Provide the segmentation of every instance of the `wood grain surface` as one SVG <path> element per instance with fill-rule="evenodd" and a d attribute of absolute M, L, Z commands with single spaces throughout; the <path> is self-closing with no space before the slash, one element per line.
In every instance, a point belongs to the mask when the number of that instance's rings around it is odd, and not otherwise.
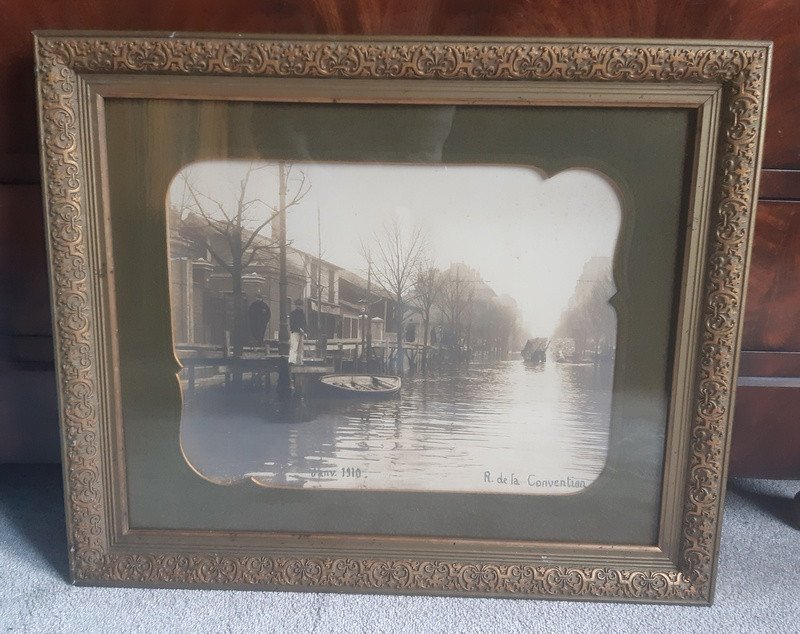
<path fill-rule="evenodd" d="M 769 202 L 761 201 L 758 208 L 745 317 L 743 350 L 800 351 L 800 202 Z"/>
<path fill-rule="evenodd" d="M 25 438 L 54 438 L 55 392 L 42 393 L 39 414 L 23 422 L 24 404 L 34 386 L 52 388 L 49 313 L 39 180 L 31 30 L 44 29 L 192 31 L 377 35 L 529 36 L 742 39 L 773 40 L 775 49 L 766 136 L 762 198 L 756 230 L 744 336 L 745 351 L 770 353 L 772 357 L 743 356 L 742 370 L 753 373 L 797 372 L 793 358 L 775 354 L 800 352 L 800 156 L 800 38 L 800 3 L 795 0 L 681 0 L 669 3 L 652 0 L 619 0 L 588 4 L 574 0 L 505 0 L 499 3 L 474 0 L 241 0 L 224 3 L 210 0 L 148 0 L 136 3 L 92 2 L 60 2 L 56 0 L 5 0 L 0 15 L 0 282 L 0 362 L 5 380 L 0 383 L 0 399 L 15 405 L 0 410 L 4 432 L 18 437 L 0 457 L 0 461 L 56 455 Z M 749 475 L 800 474 L 800 459 L 786 448 L 792 441 L 796 447 L 800 416 L 800 389 L 749 387 L 741 389 L 733 439 L 732 472 Z"/>

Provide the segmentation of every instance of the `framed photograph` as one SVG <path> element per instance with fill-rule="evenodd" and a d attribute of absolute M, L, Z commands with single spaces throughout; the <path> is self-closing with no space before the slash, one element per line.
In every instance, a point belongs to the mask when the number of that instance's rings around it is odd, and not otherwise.
<path fill-rule="evenodd" d="M 36 34 L 38 94 L 72 576 L 78 584 L 336 590 L 704 604 L 712 597 L 770 62 L 768 43 L 718 42 L 342 39 L 259 36 L 48 32 Z"/>

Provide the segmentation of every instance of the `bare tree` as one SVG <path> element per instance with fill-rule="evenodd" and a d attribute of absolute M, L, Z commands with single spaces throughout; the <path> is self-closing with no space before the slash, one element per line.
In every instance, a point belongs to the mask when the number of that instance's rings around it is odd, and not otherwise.
<path fill-rule="evenodd" d="M 403 365 L 403 329 L 406 310 L 409 306 L 414 289 L 414 284 L 425 247 L 425 240 L 420 226 L 407 233 L 398 220 L 394 218 L 384 226 L 383 230 L 373 236 L 375 247 L 370 256 L 370 267 L 376 281 L 386 293 L 390 295 L 396 303 L 395 318 L 397 333 L 397 370 L 402 373 Z"/>
<path fill-rule="evenodd" d="M 365 264 L 366 286 L 363 299 L 362 332 L 362 340 L 364 344 L 362 352 L 364 359 L 367 363 L 371 363 L 373 359 L 371 310 L 376 298 L 373 294 L 372 283 L 373 273 L 372 254 L 369 245 L 362 236 L 359 241 L 359 251 L 364 260 Z M 385 301 L 382 297 L 380 301 Z"/>
<path fill-rule="evenodd" d="M 510 347 L 518 345 L 521 325 L 521 316 L 516 302 L 506 295 L 494 298 L 487 306 L 488 312 L 487 322 L 484 327 L 485 338 L 493 352 L 503 359 L 507 358 Z"/>
<path fill-rule="evenodd" d="M 438 305 L 445 319 L 447 325 L 456 340 L 456 345 L 460 344 L 462 339 L 465 335 L 465 328 L 469 327 L 471 320 L 471 314 L 474 292 L 474 285 L 472 281 L 464 278 L 459 270 L 454 273 L 448 272 L 443 280 Z"/>
<path fill-rule="evenodd" d="M 616 332 L 616 314 L 608 300 L 613 296 L 615 287 L 611 272 L 609 269 L 593 280 L 579 280 L 574 293 L 567 308 L 563 313 L 556 331 L 556 336 L 573 339 L 575 349 L 573 354 L 580 360 L 591 348 L 591 352 L 599 352 L 601 347 L 613 348 Z"/>
<path fill-rule="evenodd" d="M 426 369 L 427 361 L 427 351 L 432 311 L 441 291 L 444 279 L 441 271 L 434 267 L 431 262 L 421 262 L 415 277 L 413 304 L 420 314 L 423 326 L 422 370 Z"/>
<path fill-rule="evenodd" d="M 302 170 L 293 176 L 291 167 L 279 166 L 279 190 L 292 192 L 287 196 L 281 196 L 278 205 L 272 205 L 248 193 L 255 174 L 271 166 L 267 164 L 260 165 L 250 164 L 244 173 L 232 203 L 224 203 L 201 189 L 193 180 L 190 174 L 184 174 L 184 188 L 181 215 L 187 214 L 184 222 L 195 221 L 202 229 L 206 249 L 213 261 L 230 275 L 232 284 L 233 318 L 232 337 L 234 357 L 241 357 L 245 342 L 245 311 L 242 278 L 248 267 L 261 260 L 271 251 L 279 251 L 285 236 L 266 235 L 265 231 L 275 219 L 300 202 L 311 188 Z"/>

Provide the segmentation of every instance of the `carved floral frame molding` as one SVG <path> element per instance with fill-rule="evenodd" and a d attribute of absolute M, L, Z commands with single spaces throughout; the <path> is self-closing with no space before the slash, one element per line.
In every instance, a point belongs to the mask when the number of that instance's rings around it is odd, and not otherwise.
<path fill-rule="evenodd" d="M 199 35 L 77 34 L 68 32 L 36 34 L 36 67 L 60 408 L 71 572 L 76 582 L 141 585 L 258 587 L 378 591 L 706 603 L 711 600 L 719 535 L 742 314 L 764 123 L 771 45 L 763 43 L 705 42 L 652 43 L 648 42 L 492 41 L 323 40 Z M 125 553 L 109 548 L 108 471 L 103 470 L 98 391 L 96 332 L 100 327 L 93 306 L 86 211 L 87 182 L 81 155 L 90 151 L 82 134 L 78 76 L 98 73 L 254 77 L 450 79 L 454 80 L 711 84 L 721 86 L 722 106 L 703 292 L 702 315 L 696 355 L 698 375 L 693 381 L 691 435 L 683 445 L 688 453 L 678 554 L 673 567 L 583 566 L 421 559 L 233 555 L 222 552 Z"/>

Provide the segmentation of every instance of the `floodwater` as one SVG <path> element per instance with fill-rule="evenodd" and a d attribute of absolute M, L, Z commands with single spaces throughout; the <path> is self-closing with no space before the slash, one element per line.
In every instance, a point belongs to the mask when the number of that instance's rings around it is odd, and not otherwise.
<path fill-rule="evenodd" d="M 607 457 L 610 420 L 613 365 L 573 365 L 550 362 L 530 367 L 518 359 L 455 367 L 424 375 L 405 375 L 400 397 L 374 403 L 355 400 L 306 397 L 302 416 L 279 416 L 269 395 L 258 389 L 235 392 L 219 386 L 201 388 L 184 408 L 180 439 L 187 460 L 200 475 L 222 485 L 246 479 L 266 487 L 444 491 L 552 495 L 578 493 L 599 475 Z"/>

